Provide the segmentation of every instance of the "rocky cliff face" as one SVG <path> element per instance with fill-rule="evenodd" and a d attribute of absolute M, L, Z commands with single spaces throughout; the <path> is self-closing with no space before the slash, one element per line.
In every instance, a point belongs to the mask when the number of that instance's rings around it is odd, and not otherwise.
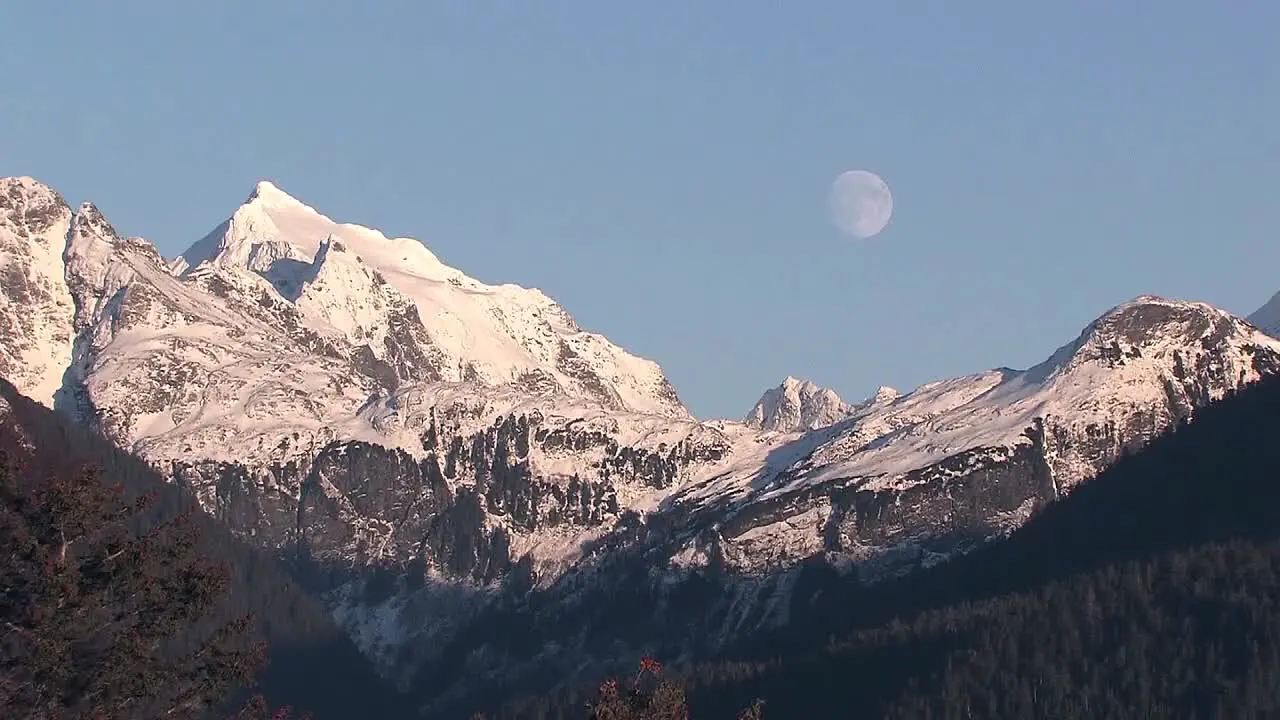
<path fill-rule="evenodd" d="M 647 652 L 706 653 L 788 620 L 814 572 L 853 573 L 863 582 L 939 561 L 1019 525 L 1031 514 L 1202 405 L 1280 368 L 1280 343 L 1242 320 L 1206 305 L 1145 296 L 1110 310 L 1041 364 L 1026 370 L 999 369 L 931 383 L 903 395 L 887 389 L 854 406 L 811 384 L 790 380 L 766 395 L 743 423 L 691 419 L 657 366 L 579 328 L 565 311 L 536 289 L 484 285 L 443 264 L 419 243 L 330 220 L 264 182 L 233 216 L 177 260 L 165 260 L 145 241 L 122 238 L 91 204 L 73 211 L 52 191 L 26 178 L 0 184 L 1 364 L 22 391 L 63 407 L 194 491 L 204 508 L 239 534 L 285 558 L 385 674 L 422 690 L 437 710 L 479 679 L 531 688 Z"/>
<path fill-rule="evenodd" d="M 27 178 L 0 179 L 0 339 L 0 375 L 9 378 L 34 399 L 49 405 L 61 383 L 63 370 L 69 365 L 72 342 L 71 323 L 72 301 L 65 282 L 63 253 L 72 213 L 56 192 Z"/>

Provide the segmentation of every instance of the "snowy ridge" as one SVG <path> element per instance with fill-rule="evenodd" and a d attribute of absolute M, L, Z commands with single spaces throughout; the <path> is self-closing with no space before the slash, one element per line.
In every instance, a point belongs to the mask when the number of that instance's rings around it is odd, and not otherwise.
<path fill-rule="evenodd" d="M 30 343 L 5 343 L 4 352 L 48 357 L 38 375 L 18 377 L 20 389 L 50 398 L 69 367 L 65 397 L 88 409 L 110 435 L 157 463 L 193 458 L 267 464 L 306 458 L 333 441 L 361 441 L 427 457 L 424 432 L 469 437 L 507 416 L 535 416 L 538 426 L 600 434 L 618 445 L 659 451 L 683 443 L 720 450 L 678 472 L 682 486 L 669 498 L 636 489 L 646 506 L 706 503 L 716 506 L 767 501 L 802 488 L 850 478 L 866 489 L 902 488 L 920 479 L 913 473 L 975 448 L 1020 448 L 1037 422 L 1074 433 L 1148 416 L 1155 431 L 1194 407 L 1260 375 L 1253 349 L 1277 350 L 1278 342 L 1211 306 L 1143 296 L 1110 311 L 1045 362 L 1024 372 L 1002 369 L 927 384 L 905 395 L 886 387 L 861 404 L 849 405 L 831 391 L 792 377 L 765 394 L 742 423 L 700 423 L 690 418 L 655 364 L 629 355 L 600 336 L 581 331 L 561 308 L 537 290 L 483 284 L 443 264 L 419 242 L 335 222 L 265 181 L 227 220 L 175 261 L 164 261 L 146 241 L 120 238 L 92 204 L 73 214 L 53 191 L 25 177 L 6 181 L 5 259 L 20 258 L 47 287 L 41 296 L 55 320 L 24 331 Z M 526 462 L 538 478 L 568 477 L 602 462 L 603 445 L 531 454 Z M 1063 452 L 1050 461 L 1064 489 L 1097 471 L 1097 461 Z M 1169 382 L 1199 363 L 1218 378 L 1210 387 L 1173 392 Z"/>
<path fill-rule="evenodd" d="M 421 243 L 410 238 L 391 238 L 366 227 L 337 223 L 264 180 L 232 217 L 190 248 L 181 258 L 187 275 L 205 266 L 256 271 L 271 279 L 285 297 L 295 293 L 299 284 L 322 283 L 311 299 L 298 305 L 308 317 L 340 319 L 353 343 L 379 339 L 356 332 L 370 330 L 369 283 L 388 285 L 411 303 L 439 356 L 438 379 L 451 382 L 474 380 L 487 386 L 552 382 L 572 394 L 588 395 L 612 408 L 676 417 L 689 416 L 655 362 L 629 355 L 600 335 L 582 331 L 565 311 L 539 290 L 510 285 L 488 286 L 444 264 Z M 341 246 L 349 269 L 332 273 L 343 277 L 322 278 L 331 248 Z M 355 306 L 365 306 L 364 324 L 350 314 Z M 352 264 L 365 267 L 353 275 Z M 348 309 L 325 309 L 326 304 Z M 356 279 L 363 273 L 368 282 Z"/>
<path fill-rule="evenodd" d="M 226 221 L 175 260 L 164 260 L 146 240 L 120 237 L 93 204 L 73 210 L 54 191 L 27 177 L 0 181 L 0 371 L 23 393 L 73 413 L 194 490 L 204 507 L 246 538 L 284 553 L 304 546 L 311 561 L 352 574 L 326 592 L 346 628 L 401 678 L 415 669 L 394 666 L 407 645 L 426 663 L 493 603 L 507 607 L 535 587 L 560 612 L 599 613 L 612 604 L 592 593 L 641 578 L 660 599 L 702 567 L 728 572 L 722 604 L 682 626 L 658 615 L 684 611 L 655 604 L 654 627 L 701 627 L 711 645 L 785 618 L 797 567 L 812 557 L 870 578 L 944 560 L 972 543 L 1004 532 L 1206 403 L 1280 369 L 1280 342 L 1252 324 L 1208 305 L 1143 295 L 1106 312 L 1043 362 L 1025 370 L 999 368 L 926 384 L 906 394 L 885 387 L 856 405 L 808 381 L 789 378 L 763 395 L 743 421 L 698 421 L 688 414 L 657 365 L 578 327 L 564 309 L 538 290 L 479 282 L 444 264 L 419 242 L 331 220 L 265 181 Z M 405 574 L 393 597 L 365 605 L 359 572 L 371 566 Z M 483 663 L 507 656 L 499 651 L 467 655 Z"/>
<path fill-rule="evenodd" d="M 378 430 L 423 424 L 404 415 L 404 397 L 469 396 L 472 407 L 562 409 L 567 421 L 595 411 L 692 421 L 656 364 L 630 355 L 601 336 L 580 330 L 569 315 L 541 292 L 512 285 L 488 286 L 442 264 L 419 242 L 333 221 L 264 181 L 244 205 L 181 258 L 165 262 L 145 240 L 122 238 L 90 203 L 73 213 L 56 193 L 28 177 L 5 180 L 6 220 L 0 240 L 0 267 L 12 267 L 2 300 L 15 306 L 3 314 L 14 327 L 3 346 L 4 371 L 20 388 L 50 405 L 59 393 L 128 447 L 158 462 L 198 455 L 210 459 L 276 462 L 298 457 L 337 439 L 395 445 L 420 457 L 422 440 L 402 431 L 388 436 Z M 42 315 L 19 311 L 18 305 L 41 307 Z"/>
<path fill-rule="evenodd" d="M 956 478 L 992 462 L 1008 461 L 1018 449 L 1042 442 L 1056 493 L 1063 493 L 1097 473 L 1128 447 L 1139 445 L 1203 404 L 1280 369 L 1280 343 L 1238 318 L 1208 305 L 1144 296 L 1112 309 L 1041 364 L 1023 371 L 1000 369 L 928 384 L 891 401 L 864 405 L 835 425 L 804 434 L 765 442 L 745 437 L 734 450 L 728 470 L 677 492 L 669 503 L 733 508 L 728 514 L 750 513 L 750 507 L 783 501 L 822 486 L 869 492 L 899 492 L 949 475 Z M 798 524 L 801 517 L 831 518 L 831 509 L 815 506 L 784 517 L 777 525 L 762 525 L 726 544 L 749 543 L 760 551 L 741 553 L 744 571 L 757 566 L 776 548 L 791 548 L 784 553 L 809 554 L 823 536 L 812 523 Z M 1101 442 L 1080 442 L 1085 438 L 1101 438 Z"/>

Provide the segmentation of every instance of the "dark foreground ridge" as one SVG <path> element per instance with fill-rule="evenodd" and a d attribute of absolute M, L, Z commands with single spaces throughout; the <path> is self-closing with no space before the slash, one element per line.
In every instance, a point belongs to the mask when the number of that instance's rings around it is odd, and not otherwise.
<path fill-rule="evenodd" d="M 273 707 L 291 706 L 321 719 L 405 717 L 404 707 L 397 708 L 397 694 L 378 679 L 368 663 L 317 602 L 307 596 L 266 556 L 235 539 L 217 522 L 194 509 L 196 503 L 173 484 L 166 483 L 143 463 L 71 421 L 19 395 L 12 385 L 0 378 L 0 395 L 10 410 L 0 413 L 0 437 L 6 457 L 6 487 L 16 488 L 24 498 L 6 494 L 5 518 L 16 519 L 25 499 L 40 495 L 47 485 L 74 485 L 88 475 L 99 480 L 99 490 L 112 485 L 126 504 L 150 495 L 151 501 L 125 520 L 133 537 L 167 526 L 164 550 L 146 572 L 167 582 L 171 603 L 152 598 L 143 605 L 169 624 L 152 632 L 180 652 L 221 629 L 244 630 L 239 643 L 223 643 L 213 653 L 222 656 L 246 644 L 265 643 L 268 664 L 249 685 L 233 691 L 222 710 L 237 710 L 251 693 L 262 693 Z M 13 556 L 5 569 L 6 594 L 1 609 L 7 623 L 31 603 L 13 592 L 18 577 L 39 580 L 38 568 L 24 568 Z M 8 677 L 20 677 L 36 658 L 30 647 L 8 640 L 3 654 Z M 68 657 L 53 664 L 71 675 L 63 678 L 64 693 L 83 693 L 87 666 L 84 660 Z M 84 486 L 70 499 L 77 512 L 109 507 L 112 500 Z M 132 658 L 127 634 L 94 650 L 94 658 Z M 159 683 L 135 690 L 138 695 L 166 692 L 187 679 L 166 669 Z M 142 697 L 106 718 L 152 717 Z M 39 516 L 26 513 L 24 523 L 6 522 L 7 530 L 34 528 L 46 518 L 65 519 L 67 511 Z M 0 685 L 0 705 L 18 697 L 18 688 Z M 86 535 L 99 536 L 104 520 L 86 522 Z M 225 567 L 227 576 L 222 584 L 204 568 Z M 111 619 L 125 612 L 106 606 L 95 609 Z M 135 589 L 154 594 L 159 588 L 139 584 Z M 103 661 L 98 676 L 112 668 Z M 196 672 L 209 674 L 208 665 Z M 122 586 L 115 580 L 111 592 Z"/>

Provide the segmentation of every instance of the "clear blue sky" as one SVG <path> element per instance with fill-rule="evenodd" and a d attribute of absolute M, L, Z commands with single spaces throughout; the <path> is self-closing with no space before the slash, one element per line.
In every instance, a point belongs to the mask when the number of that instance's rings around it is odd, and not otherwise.
<path fill-rule="evenodd" d="M 1004 365 L 1020 367 L 1038 362 L 1108 307 L 1144 292 L 1199 299 L 1248 314 L 1280 287 L 1280 3 L 1270 0 L 1118 2 L 1114 0 L 851 2 L 844 1 L 458 2 L 8 2 L 0 12 L 0 174 L 34 174 L 76 202 L 93 200 L 122 232 L 147 237 L 174 255 L 230 213 L 265 177 L 333 217 L 423 239 L 442 259 L 487 282 L 516 282 L 547 290 L 586 326 L 663 365 L 688 405 L 700 416 L 738 416 L 787 373 L 811 378 L 856 401 L 884 383 L 907 389 L 928 380 Z M 884 233 L 870 242 L 842 238 L 827 217 L 827 188 L 839 171 L 868 168 L 884 176 L 895 192 L 895 217 Z"/>

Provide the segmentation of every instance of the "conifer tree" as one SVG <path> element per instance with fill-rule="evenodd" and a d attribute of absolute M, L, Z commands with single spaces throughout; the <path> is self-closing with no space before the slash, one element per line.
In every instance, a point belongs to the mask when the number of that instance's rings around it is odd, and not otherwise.
<path fill-rule="evenodd" d="M 255 673 L 264 661 L 263 646 L 248 643 L 249 616 L 197 633 L 202 618 L 222 600 L 228 588 L 229 569 L 197 555 L 198 531 L 190 510 L 147 529 L 144 517 L 156 494 L 127 499 L 122 486 L 109 486 L 95 470 L 47 473 L 31 467 L 34 456 L 13 429 L 0 429 L 0 596 L 0 718 L 189 718 L 207 711 Z"/>

